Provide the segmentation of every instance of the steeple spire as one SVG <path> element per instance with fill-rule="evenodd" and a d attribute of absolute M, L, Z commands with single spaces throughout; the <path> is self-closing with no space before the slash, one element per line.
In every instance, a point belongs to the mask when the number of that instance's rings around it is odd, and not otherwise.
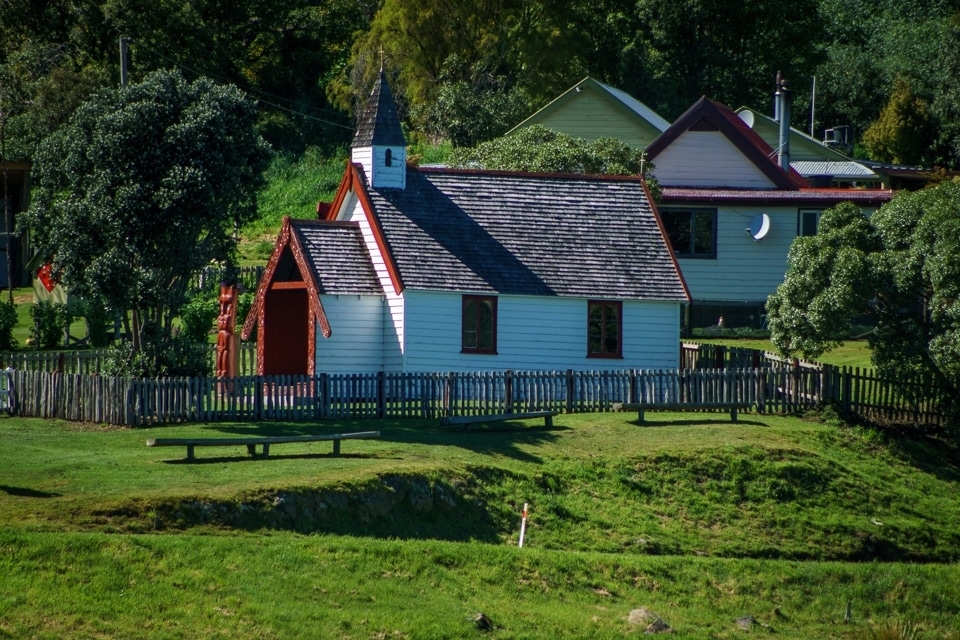
<path fill-rule="evenodd" d="M 359 122 L 351 147 L 351 160 L 362 165 L 369 184 L 372 188 L 405 188 L 406 176 L 406 145 L 395 103 L 382 66 Z"/>

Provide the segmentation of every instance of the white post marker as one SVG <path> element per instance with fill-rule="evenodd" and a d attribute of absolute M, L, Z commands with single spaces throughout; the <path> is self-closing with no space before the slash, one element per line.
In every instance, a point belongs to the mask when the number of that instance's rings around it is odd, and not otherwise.
<path fill-rule="evenodd" d="M 524 503 L 522 514 L 520 533 L 519 540 L 519 547 L 522 548 L 523 546 L 525 531 L 528 515 L 528 503 Z"/>

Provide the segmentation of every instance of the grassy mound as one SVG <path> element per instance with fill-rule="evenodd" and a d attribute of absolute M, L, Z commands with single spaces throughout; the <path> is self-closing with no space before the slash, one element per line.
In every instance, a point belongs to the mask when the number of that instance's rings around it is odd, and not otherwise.
<path fill-rule="evenodd" d="M 344 442 L 342 457 L 330 457 L 328 443 L 277 446 L 268 460 L 249 459 L 243 446 L 197 450 L 198 462 L 185 463 L 183 450 L 145 448 L 145 438 L 331 432 L 369 429 L 370 423 L 185 425 L 134 431 L 9 418 L 0 425 L 0 636 L 255 637 L 476 637 L 479 611 L 493 620 L 495 638 L 616 637 L 644 631 L 633 612 L 647 606 L 685 638 L 726 638 L 745 633 L 733 620 L 753 616 L 752 633 L 775 633 L 782 638 L 863 638 L 878 625 L 916 624 L 921 638 L 955 638 L 960 602 L 954 595 L 960 555 L 960 467 L 950 442 L 885 439 L 870 431 L 829 426 L 816 421 L 747 414 L 735 425 L 719 414 L 656 414 L 653 426 L 639 427 L 625 414 L 561 415 L 553 428 L 521 423 L 461 432 L 414 420 L 380 421 L 381 440 Z M 516 547 L 522 503 L 532 506 L 524 550 Z M 843 622 L 849 600 L 854 620 Z"/>

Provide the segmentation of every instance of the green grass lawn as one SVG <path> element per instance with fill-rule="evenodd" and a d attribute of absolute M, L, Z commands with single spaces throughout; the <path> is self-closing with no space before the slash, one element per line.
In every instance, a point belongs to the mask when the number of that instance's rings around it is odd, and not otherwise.
<path fill-rule="evenodd" d="M 866 340 L 848 340 L 819 357 L 816 361 L 837 366 L 844 366 L 866 368 L 873 368 L 870 359 L 870 349 Z M 768 351 L 776 353 L 777 349 L 769 339 L 710 338 L 695 338 L 683 341 L 710 344 L 722 344 L 727 346 Z"/>
<path fill-rule="evenodd" d="M 956 585 L 960 579 L 960 475 L 955 450 L 941 442 L 887 440 L 871 432 L 804 419 L 746 414 L 734 425 L 720 414 L 649 414 L 653 426 L 639 427 L 629 414 L 560 415 L 553 428 L 527 424 L 451 432 L 419 420 L 245 425 L 191 425 L 135 430 L 7 418 L 0 423 L 0 637 L 68 637 L 468 638 L 479 634 L 471 618 L 482 610 L 497 626 L 489 638 L 624 637 L 644 630 L 626 620 L 631 610 L 647 606 L 686 638 L 738 638 L 747 633 L 732 621 L 751 614 L 759 621 L 748 634 L 785 638 L 865 638 L 872 625 L 900 619 L 918 624 L 923 638 L 960 638 Z M 250 459 L 243 447 L 197 449 L 198 463 L 186 464 L 183 449 L 145 447 L 147 437 L 334 432 L 381 429 L 380 440 L 343 441 L 343 457 L 330 457 L 330 443 L 277 445 L 268 460 Z M 516 549 L 520 510 L 526 501 L 531 507 L 525 548 Z M 842 622 L 848 600 L 854 620 Z"/>

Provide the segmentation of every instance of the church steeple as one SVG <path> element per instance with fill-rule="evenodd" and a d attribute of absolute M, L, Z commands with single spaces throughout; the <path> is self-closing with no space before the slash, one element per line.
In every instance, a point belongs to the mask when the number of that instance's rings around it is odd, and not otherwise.
<path fill-rule="evenodd" d="M 405 188 L 406 168 L 406 145 L 395 103 L 382 67 L 358 124 L 351 148 L 351 160 L 363 166 L 369 185 L 374 188 Z"/>

